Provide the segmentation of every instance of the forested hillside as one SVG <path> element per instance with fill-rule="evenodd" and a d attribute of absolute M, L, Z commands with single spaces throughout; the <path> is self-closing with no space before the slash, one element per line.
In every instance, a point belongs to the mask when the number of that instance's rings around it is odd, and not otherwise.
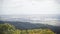
<path fill-rule="evenodd" d="M 6 23 L 2 24 L 0 24 L 0 34 L 57 34 L 50 29 L 41 29 L 43 28 L 35 29 L 25 29 L 27 30 L 16 29 L 16 27 L 10 24 Z"/>
<path fill-rule="evenodd" d="M 27 22 L 22 22 L 10 21 L 0 21 L 0 24 L 8 23 L 15 26 L 16 29 L 23 30 L 27 30 L 38 29 L 49 29 L 58 34 L 60 34 L 60 26 L 54 26 L 50 25 L 40 24 L 36 23 L 38 24 L 34 24 Z"/>

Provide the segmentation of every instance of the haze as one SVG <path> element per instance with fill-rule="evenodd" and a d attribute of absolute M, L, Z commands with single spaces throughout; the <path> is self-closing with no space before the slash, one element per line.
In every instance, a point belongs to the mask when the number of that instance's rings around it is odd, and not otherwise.
<path fill-rule="evenodd" d="M 60 0 L 0 0 L 0 15 L 18 15 L 25 14 L 23 15 L 28 14 L 59 14 L 60 12 Z"/>

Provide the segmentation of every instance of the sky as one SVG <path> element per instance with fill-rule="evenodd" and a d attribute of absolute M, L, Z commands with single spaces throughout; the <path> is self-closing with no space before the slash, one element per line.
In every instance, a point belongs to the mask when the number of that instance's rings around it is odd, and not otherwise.
<path fill-rule="evenodd" d="M 29 19 L 31 17 L 32 20 L 38 20 L 39 18 L 42 19 L 39 17 L 38 16 L 43 16 L 41 14 L 55 14 L 55 15 L 58 14 L 57 16 L 60 16 L 60 0 L 0 0 L 0 15 L 31 15 L 31 14 L 38 14 L 35 16 L 32 15 L 32 16 L 29 16 Z M 55 22 L 53 24 L 56 24 Z M 32 16 L 34 17 L 32 18 Z M 40 14 L 40 15 L 37 15 Z M 21 16 L 19 17 L 20 18 Z M 45 18 L 44 19 L 42 18 L 44 20 Z M 46 18 L 48 20 L 49 18 L 48 19 Z M 60 23 L 57 23 L 60 24 Z M 52 22 L 51 23 L 52 24 Z M 49 15 L 50 16 L 50 15 Z M 12 17 L 12 16 L 11 16 Z M 24 16 L 25 17 L 25 16 Z M 36 17 L 37 16 L 37 17 Z M 14 17 L 13 17 L 14 18 Z M 59 17 L 60 18 L 60 17 Z M 35 21 L 36 22 L 36 21 Z M 57 21 L 56 21 L 57 22 Z M 49 24 L 49 23 L 48 23 Z"/>
<path fill-rule="evenodd" d="M 15 15 L 28 14 L 28 15 L 31 14 L 59 14 L 60 12 L 60 0 L 0 0 L 0 15 Z"/>

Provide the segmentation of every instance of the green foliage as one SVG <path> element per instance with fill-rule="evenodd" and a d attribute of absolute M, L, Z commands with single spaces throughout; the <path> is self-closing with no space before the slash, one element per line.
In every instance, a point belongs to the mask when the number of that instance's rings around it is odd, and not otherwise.
<path fill-rule="evenodd" d="M 49 29 L 35 29 L 31 30 L 28 30 L 29 34 L 56 34 L 54 32 Z"/>
<path fill-rule="evenodd" d="M 15 34 L 19 31 L 17 30 L 16 30 L 14 26 L 6 23 L 4 24 L 0 24 L 0 34 Z"/>
<path fill-rule="evenodd" d="M 13 25 L 5 23 L 6 24 L 0 24 L 0 34 L 55 34 L 52 30 L 48 29 L 37 29 L 25 30 L 21 30 L 15 29 L 15 27 Z"/>

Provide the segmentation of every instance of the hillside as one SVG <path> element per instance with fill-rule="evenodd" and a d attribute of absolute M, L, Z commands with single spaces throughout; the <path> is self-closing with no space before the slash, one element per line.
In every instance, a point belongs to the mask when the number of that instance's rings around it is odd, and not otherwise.
<path fill-rule="evenodd" d="M 0 23 L 9 23 L 15 26 L 16 28 L 24 30 L 29 29 L 36 29 L 43 28 L 41 29 L 48 28 L 52 30 L 58 34 L 60 34 L 60 27 L 58 26 L 47 25 L 43 24 L 40 24 L 36 23 L 38 24 L 34 24 L 27 22 L 23 22 L 11 21 L 0 21 Z"/>

